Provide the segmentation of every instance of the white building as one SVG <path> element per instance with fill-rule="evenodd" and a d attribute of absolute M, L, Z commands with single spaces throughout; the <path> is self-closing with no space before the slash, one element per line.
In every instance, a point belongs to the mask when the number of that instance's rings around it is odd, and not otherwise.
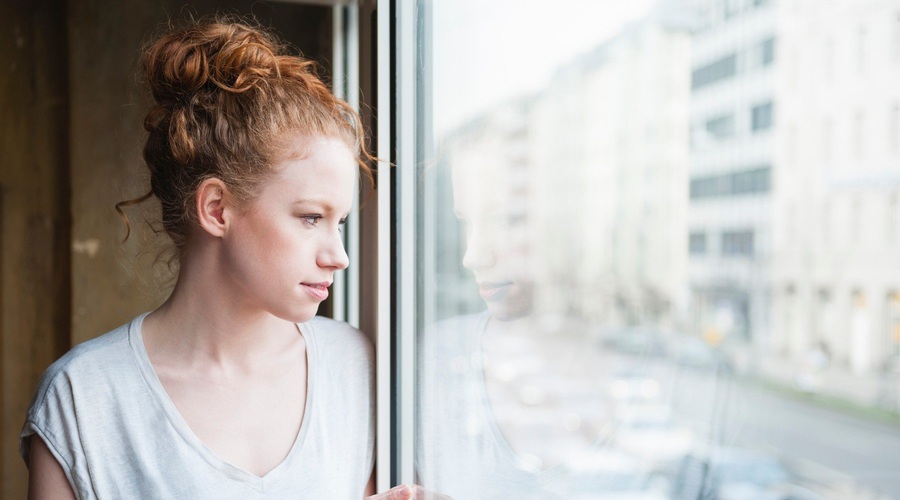
<path fill-rule="evenodd" d="M 778 123 L 772 119 L 778 104 L 775 94 L 775 76 L 779 61 L 776 36 L 776 2 L 772 0 L 711 0 L 706 11 L 704 26 L 694 33 L 692 49 L 691 102 L 690 202 L 688 228 L 691 330 L 714 343 L 728 337 L 752 342 L 758 346 L 768 345 L 770 333 L 770 271 L 772 247 L 771 236 L 773 215 L 771 189 L 774 174 L 779 168 L 774 157 L 773 139 Z"/>
<path fill-rule="evenodd" d="M 601 46 L 561 69 L 546 89 L 535 97 L 529 119 L 529 157 L 533 174 L 531 192 L 540 211 L 532 217 L 539 227 L 570 226 L 559 238 L 534 242 L 545 247 L 549 265 L 541 269 L 544 281 L 553 285 L 540 289 L 547 293 L 543 302 L 567 309 L 593 322 L 620 323 L 663 322 L 673 326 L 683 315 L 686 298 L 687 267 L 686 229 L 690 78 L 690 31 L 697 18 L 684 8 L 657 11 Z"/>
<path fill-rule="evenodd" d="M 528 226 L 528 248 L 533 260 L 537 312 L 548 317 L 575 319 L 596 325 L 656 322 L 676 326 L 684 316 L 687 293 L 687 248 L 685 244 L 687 207 L 690 75 L 690 31 L 697 18 L 684 9 L 658 10 L 592 52 L 583 55 L 561 69 L 538 94 L 503 104 L 453 133 L 441 148 L 448 163 L 484 164 L 484 172 L 504 172 L 500 177 L 482 179 L 493 196 L 508 197 L 518 225 Z"/>
<path fill-rule="evenodd" d="M 858 374 L 871 373 L 900 352 L 900 141 L 900 0 L 785 0 L 779 11 L 778 51 L 786 65 L 777 82 L 779 136 L 776 145 L 776 163 L 780 166 L 774 178 L 774 322 L 776 352 L 795 360 L 817 345 L 824 346 L 838 364 Z"/>

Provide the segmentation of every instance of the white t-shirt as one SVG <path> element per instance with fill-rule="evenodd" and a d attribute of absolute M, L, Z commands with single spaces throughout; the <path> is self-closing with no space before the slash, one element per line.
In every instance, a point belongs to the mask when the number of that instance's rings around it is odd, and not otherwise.
<path fill-rule="evenodd" d="M 41 380 L 20 437 L 20 452 L 27 463 L 31 434 L 40 436 L 61 465 L 78 499 L 361 499 L 374 462 L 374 414 L 373 355 L 371 342 L 359 331 L 343 323 L 319 317 L 298 325 L 306 343 L 308 362 L 308 393 L 302 424 L 293 447 L 282 463 L 261 478 L 225 462 L 204 445 L 188 426 L 167 395 L 151 365 L 140 334 L 144 314 L 105 335 L 79 345 L 47 369 Z"/>

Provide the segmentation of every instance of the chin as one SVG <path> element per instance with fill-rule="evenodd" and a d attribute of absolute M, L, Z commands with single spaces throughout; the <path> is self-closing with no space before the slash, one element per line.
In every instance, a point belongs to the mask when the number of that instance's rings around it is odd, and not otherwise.
<path fill-rule="evenodd" d="M 294 323 L 305 323 L 315 317 L 318 311 L 319 304 L 314 305 L 316 306 L 308 307 L 296 308 L 274 315 L 286 321 Z"/>
<path fill-rule="evenodd" d="M 488 303 L 488 310 L 492 317 L 500 321 L 511 321 L 523 318 L 529 316 L 532 312 L 532 308 L 530 302 L 523 302 L 519 303 L 504 301 L 506 302 Z"/>

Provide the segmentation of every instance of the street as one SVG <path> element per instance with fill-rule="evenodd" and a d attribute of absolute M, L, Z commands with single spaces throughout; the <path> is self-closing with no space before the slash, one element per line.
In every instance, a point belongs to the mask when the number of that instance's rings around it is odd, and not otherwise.
<path fill-rule="evenodd" d="M 694 423 L 694 430 L 715 437 L 720 444 L 751 447 L 771 451 L 783 458 L 803 466 L 808 473 L 820 476 L 826 482 L 839 482 L 845 480 L 845 475 L 895 498 L 900 498 L 900 428 L 866 419 L 780 394 L 768 389 L 727 377 L 717 377 L 707 372 L 658 366 L 656 370 L 671 370 L 673 385 L 670 395 L 674 410 L 687 421 Z"/>

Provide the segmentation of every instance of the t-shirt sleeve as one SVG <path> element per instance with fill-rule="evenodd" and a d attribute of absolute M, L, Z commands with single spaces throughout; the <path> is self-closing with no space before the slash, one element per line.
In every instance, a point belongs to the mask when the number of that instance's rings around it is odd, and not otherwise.
<path fill-rule="evenodd" d="M 52 365 L 42 377 L 31 405 L 26 415 L 26 420 L 20 436 L 20 454 L 27 464 L 29 460 L 33 435 L 40 437 L 59 463 L 76 495 L 79 499 L 78 491 L 84 491 L 80 484 L 83 478 L 77 471 L 78 464 L 84 462 L 78 458 L 82 456 L 75 409 L 74 390 L 70 379 L 65 372 Z"/>

